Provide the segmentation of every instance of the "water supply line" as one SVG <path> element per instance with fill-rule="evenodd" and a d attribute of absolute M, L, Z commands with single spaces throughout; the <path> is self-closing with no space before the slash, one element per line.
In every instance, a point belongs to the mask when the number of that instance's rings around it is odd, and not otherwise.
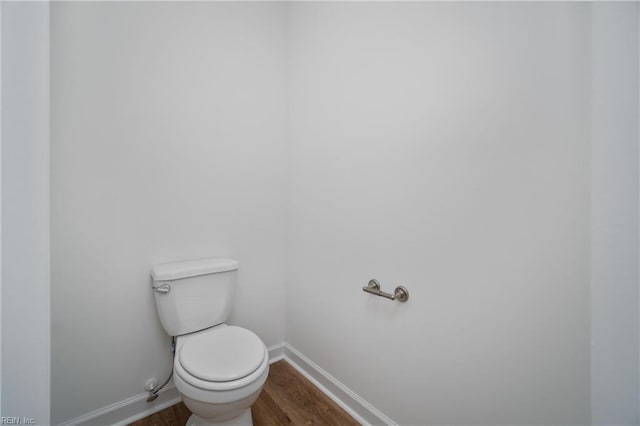
<path fill-rule="evenodd" d="M 152 387 L 148 389 L 149 395 L 146 401 L 148 403 L 155 401 L 158 397 L 159 391 L 163 389 L 167 385 L 171 379 L 173 375 L 173 367 L 175 359 L 176 345 L 176 340 L 175 335 L 172 339 L 171 348 L 172 346 L 172 354 L 171 371 L 169 376 L 163 384 L 157 388 Z"/>

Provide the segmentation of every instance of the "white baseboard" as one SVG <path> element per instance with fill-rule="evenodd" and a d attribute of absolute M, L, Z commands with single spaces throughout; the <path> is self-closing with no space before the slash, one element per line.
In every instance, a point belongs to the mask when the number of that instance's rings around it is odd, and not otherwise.
<path fill-rule="evenodd" d="M 270 364 L 282 360 L 286 361 L 353 417 L 357 421 L 364 425 L 395 425 L 395 423 L 356 394 L 296 349 L 284 342 L 268 348 Z M 166 388 L 159 392 L 157 399 L 151 403 L 145 402 L 148 396 L 146 392 L 86 414 L 63 423 L 59 426 L 86 426 L 109 425 L 124 426 L 162 410 L 181 401 L 180 396 L 172 381 Z"/>
<path fill-rule="evenodd" d="M 280 360 L 284 359 L 284 352 L 286 343 L 284 342 L 274 345 L 268 348 L 269 356 L 269 363 L 271 364 Z"/>
<path fill-rule="evenodd" d="M 158 398 L 154 401 L 148 404 L 146 401 L 149 393 L 143 393 L 76 418 L 62 424 L 61 426 L 96 425 L 114 425 L 123 426 L 148 416 L 154 413 L 162 410 L 181 401 L 180 395 L 172 382 L 158 393 Z"/>
<path fill-rule="evenodd" d="M 325 394 L 354 418 L 355 420 L 364 425 L 398 425 L 326 371 L 290 345 L 285 343 L 284 346 L 284 359 L 317 387 Z"/>

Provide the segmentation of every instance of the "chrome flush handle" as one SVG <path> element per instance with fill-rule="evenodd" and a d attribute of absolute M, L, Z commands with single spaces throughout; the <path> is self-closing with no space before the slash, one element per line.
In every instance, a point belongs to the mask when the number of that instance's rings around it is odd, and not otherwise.
<path fill-rule="evenodd" d="M 170 292 L 171 291 L 171 287 L 170 284 L 166 283 L 156 286 L 152 286 L 152 290 L 157 293 L 160 294 L 166 294 Z"/>

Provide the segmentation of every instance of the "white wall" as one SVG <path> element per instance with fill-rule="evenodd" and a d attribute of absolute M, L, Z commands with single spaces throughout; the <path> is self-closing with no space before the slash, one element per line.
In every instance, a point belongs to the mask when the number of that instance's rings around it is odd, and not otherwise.
<path fill-rule="evenodd" d="M 286 340 L 396 422 L 406 424 L 588 424 L 590 416 L 589 310 L 590 166 L 589 121 L 590 14 L 588 4 L 478 3 L 318 3 L 290 6 L 292 190 L 289 235 Z M 380 280 L 385 291 L 401 283 L 411 291 L 409 303 L 401 304 L 365 294 L 360 289 L 372 277 Z"/>
<path fill-rule="evenodd" d="M 49 425 L 50 398 L 49 261 L 49 7 L 47 2 L 28 3 L 2 2 L 2 62 L 2 163 L 1 167 L 2 225 L 2 306 L 1 311 L 2 345 L 2 416 L 32 417 L 38 424 Z"/>
<path fill-rule="evenodd" d="M 52 384 L 53 422 L 61 422 L 143 392 L 144 380 L 155 375 L 161 381 L 170 370 L 169 339 L 159 325 L 150 289 L 149 269 L 159 262 L 210 256 L 230 256 L 240 261 L 239 286 L 230 322 L 252 329 L 270 346 L 284 339 L 284 88 L 284 10 L 282 4 L 184 3 L 55 3 L 51 5 L 52 93 L 52 331 L 53 335 Z"/>
<path fill-rule="evenodd" d="M 252 328 L 270 345 L 286 340 L 375 406 L 400 424 L 589 424 L 638 423 L 638 250 L 637 41 L 637 5 L 492 3 L 55 3 L 51 7 L 52 156 L 51 161 L 53 423 L 61 422 L 140 393 L 147 377 L 163 378 L 170 368 L 168 339 L 158 323 L 149 286 L 149 268 L 158 262 L 212 255 L 231 255 L 241 261 L 240 285 L 231 322 Z M 398 283 L 408 287 L 412 297 L 405 306 L 365 294 L 359 289 L 375 276 L 389 292 Z M 3 152 L 3 207 L 6 202 Z M 6 328 L 3 293 L 3 340 Z"/>
<path fill-rule="evenodd" d="M 592 181 L 591 213 L 592 217 L 591 266 L 591 319 L 592 338 L 591 364 L 592 423 L 602 425 L 639 424 L 640 420 L 638 410 L 638 358 L 639 354 L 638 301 L 638 9 L 637 3 L 593 3 L 592 8 L 592 163 L 591 167 Z"/>

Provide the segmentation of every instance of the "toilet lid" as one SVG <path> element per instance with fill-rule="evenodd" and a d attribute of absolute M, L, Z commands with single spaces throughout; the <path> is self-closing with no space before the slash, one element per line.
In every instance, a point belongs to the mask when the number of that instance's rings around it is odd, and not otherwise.
<path fill-rule="evenodd" d="M 246 329 L 233 326 L 227 326 L 194 336 L 184 343 L 179 355 L 179 362 L 188 373 L 200 379 L 215 382 L 226 382 L 240 379 L 254 372 L 263 362 L 265 355 L 264 345 L 257 335 Z"/>

